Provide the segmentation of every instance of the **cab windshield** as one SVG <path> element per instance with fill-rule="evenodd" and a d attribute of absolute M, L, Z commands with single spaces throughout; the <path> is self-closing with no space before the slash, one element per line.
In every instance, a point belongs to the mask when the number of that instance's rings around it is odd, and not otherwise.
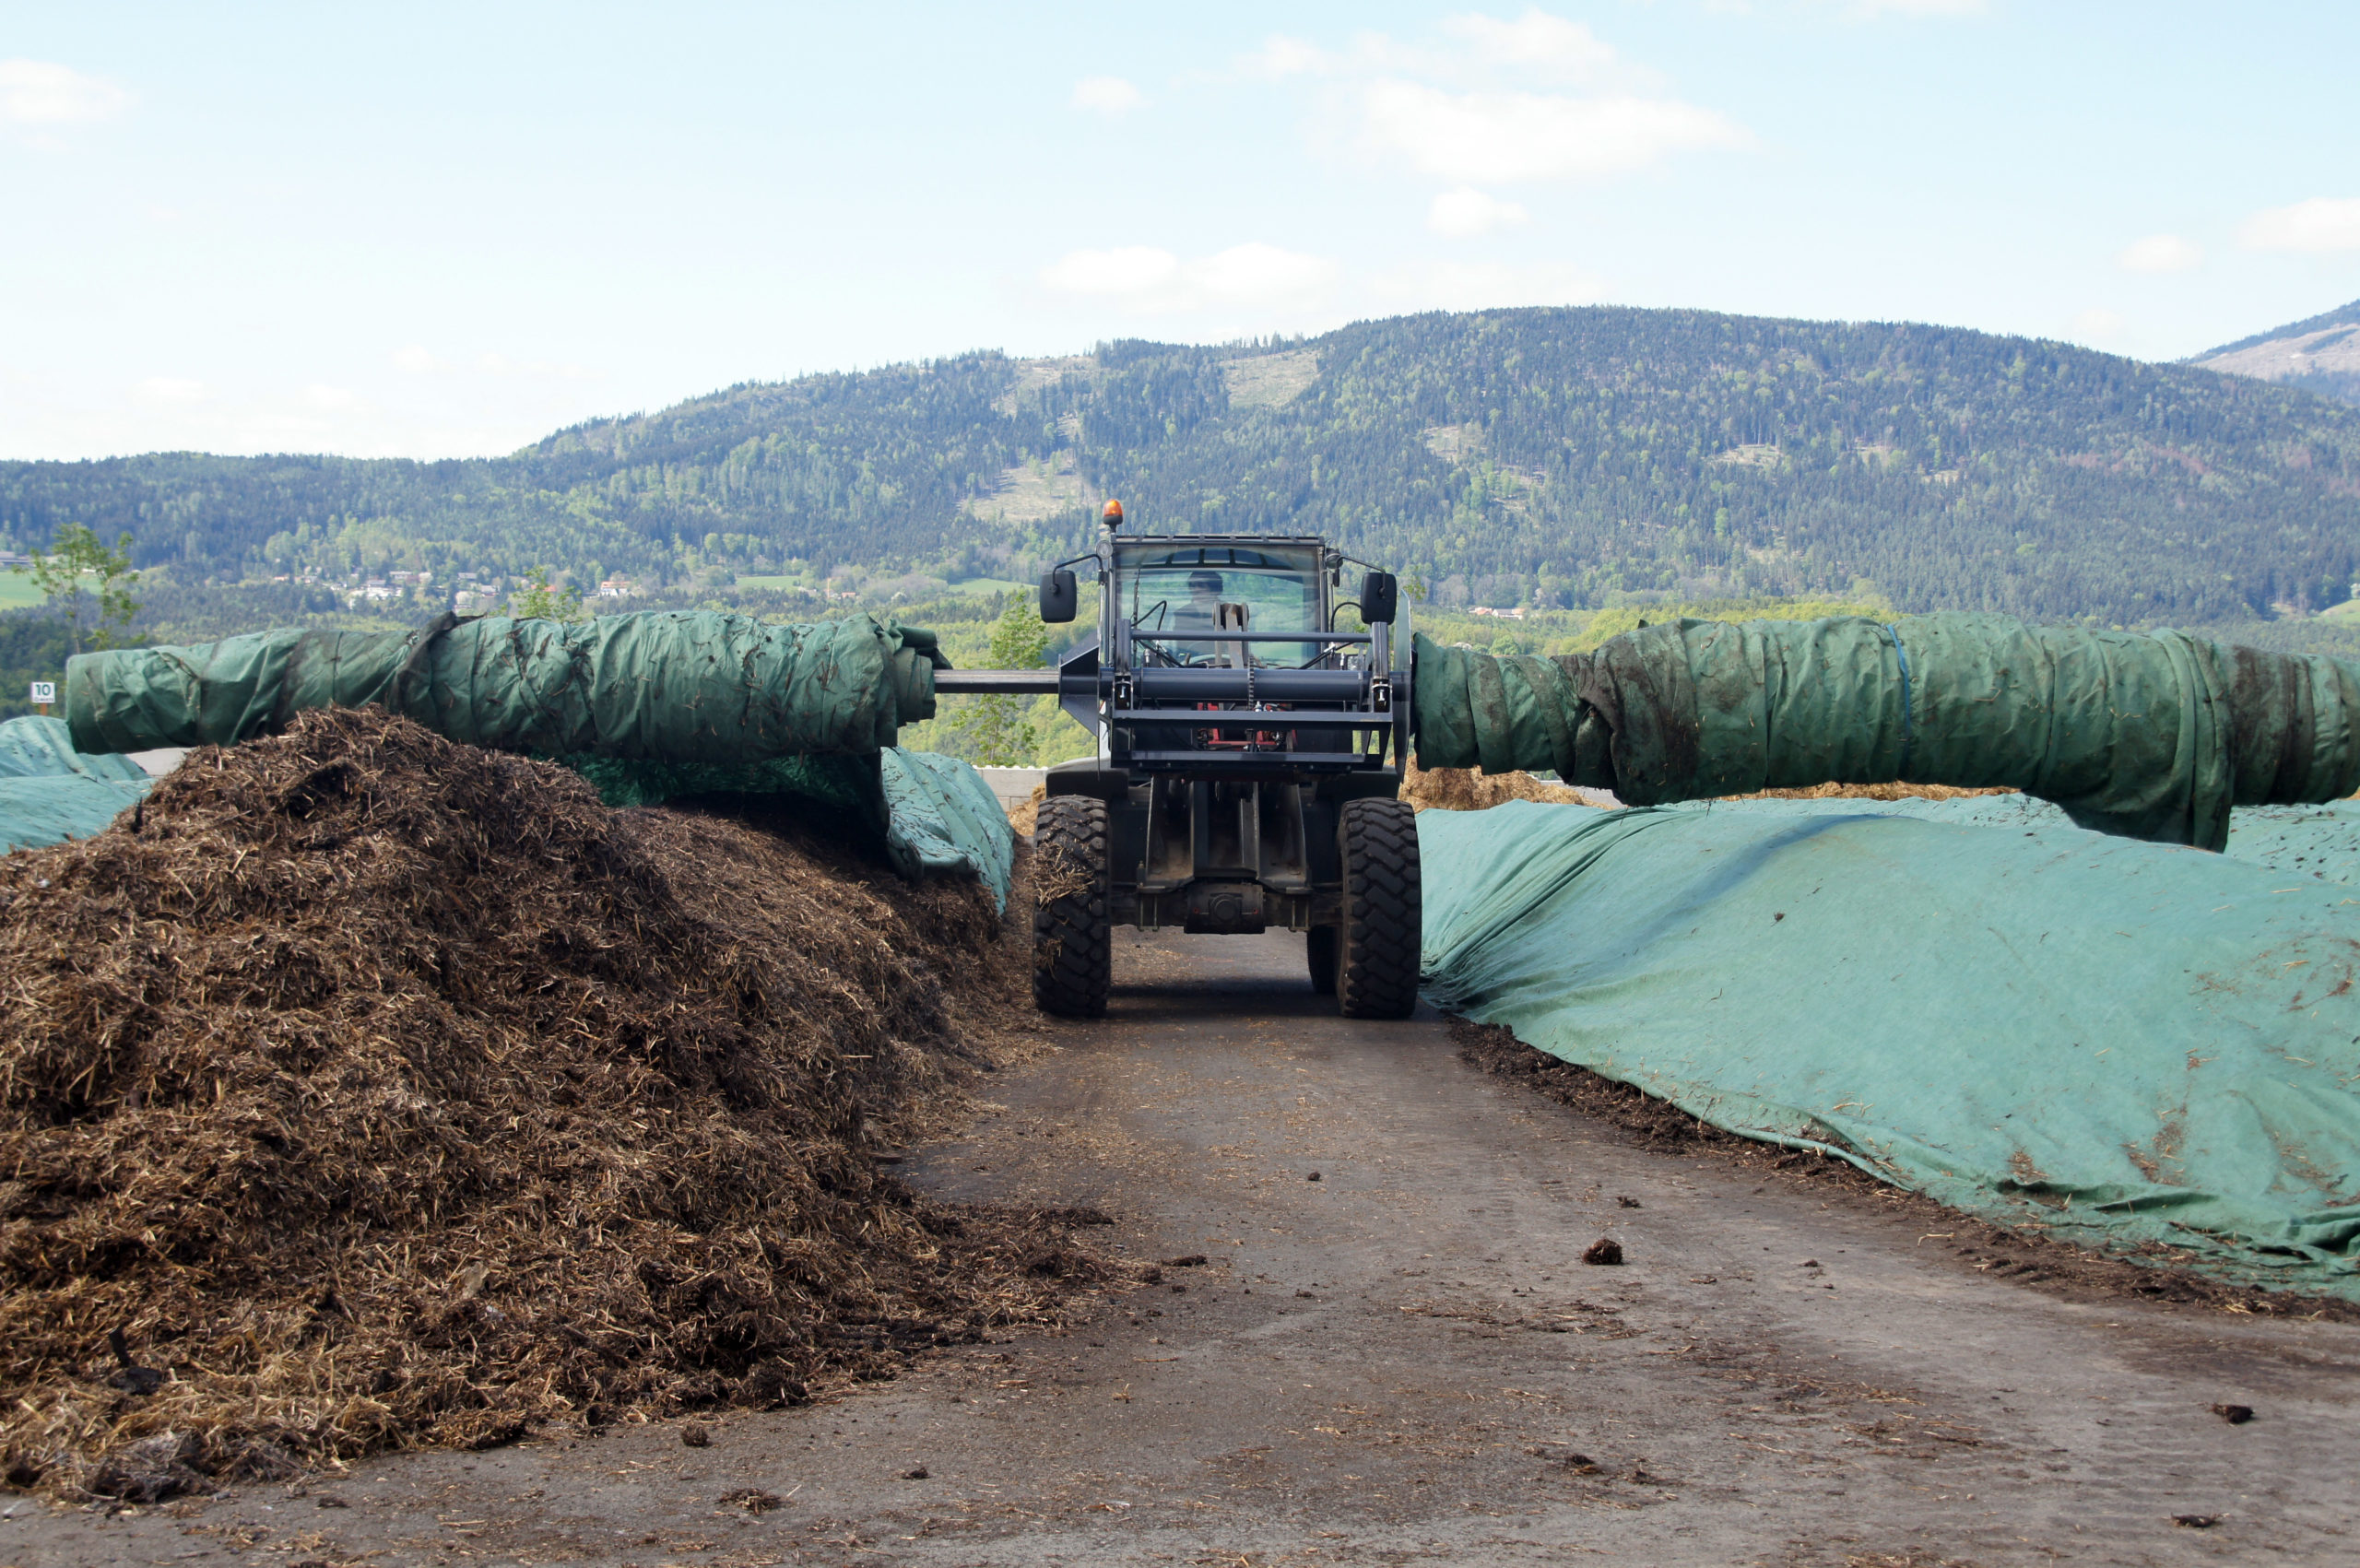
<path fill-rule="evenodd" d="M 1325 631 L 1317 546 L 1176 546 L 1160 543 L 1117 548 L 1115 569 L 1121 607 L 1150 661 L 1219 666 L 1300 666 L 1314 662 L 1321 652 L 1319 643 L 1221 641 L 1222 631 Z"/>

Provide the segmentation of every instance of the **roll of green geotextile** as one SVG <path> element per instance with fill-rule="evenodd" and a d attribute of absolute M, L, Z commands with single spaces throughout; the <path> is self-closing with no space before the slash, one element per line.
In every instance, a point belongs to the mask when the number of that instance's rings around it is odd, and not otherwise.
<path fill-rule="evenodd" d="M 378 705 L 418 721 L 455 741 L 545 756 L 581 754 L 690 762 L 731 762 L 802 754 L 872 755 L 894 741 L 901 725 L 934 714 L 933 668 L 946 666 L 931 631 L 867 616 L 814 624 L 767 624 L 748 616 L 702 611 L 631 613 L 577 622 L 492 617 L 461 620 L 447 616 L 423 630 L 376 633 L 280 629 L 190 647 L 148 647 L 82 655 L 68 661 L 65 706 L 75 746 L 86 753 L 232 743 L 283 728 L 296 712 L 313 707 Z"/>
<path fill-rule="evenodd" d="M 1886 624 L 1864 618 L 1734 623 L 1682 619 L 1617 636 L 1586 655 L 1498 658 L 1416 638 L 1417 753 L 1422 766 L 1554 771 L 1568 783 L 1611 789 L 1628 805 L 1649 805 L 1825 784 L 1911 783 L 2017 789 L 2057 804 L 2083 828 L 2217 850 L 2225 843 L 2231 806 L 2322 802 L 2360 790 L 2360 668 L 2327 657 L 2270 654 L 2169 632 L 2130 633 L 2029 625 L 2011 618 L 1946 612 Z"/>

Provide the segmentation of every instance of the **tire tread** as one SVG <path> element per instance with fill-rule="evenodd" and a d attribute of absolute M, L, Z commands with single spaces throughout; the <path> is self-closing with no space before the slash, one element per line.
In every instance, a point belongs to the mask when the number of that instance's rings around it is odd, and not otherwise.
<path fill-rule="evenodd" d="M 1087 891 L 1066 891 L 1036 902 L 1033 918 L 1034 951 L 1032 987 L 1036 1007 L 1045 1013 L 1067 1018 L 1098 1018 L 1104 1014 L 1111 976 L 1111 932 L 1108 917 L 1108 814 L 1105 803 L 1089 796 L 1065 796 L 1044 799 L 1037 816 L 1034 836 L 1036 886 L 1064 867 L 1083 870 L 1090 879 Z"/>
<path fill-rule="evenodd" d="M 1342 919 L 1339 935 L 1340 952 L 1336 994 L 1344 1017 L 1400 1020 L 1412 1014 L 1417 1005 L 1422 932 L 1421 868 L 1414 815 L 1410 806 L 1397 800 L 1367 799 L 1346 802 L 1340 814 L 1339 832 L 1342 868 Z"/>

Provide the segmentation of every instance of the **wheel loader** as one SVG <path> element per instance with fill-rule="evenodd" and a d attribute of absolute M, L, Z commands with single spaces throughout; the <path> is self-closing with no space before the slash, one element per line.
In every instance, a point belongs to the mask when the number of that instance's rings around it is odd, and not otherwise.
<path fill-rule="evenodd" d="M 1413 709 L 1409 631 L 1395 576 L 1304 536 L 1125 534 L 1120 502 L 1105 505 L 1098 548 L 1044 572 L 1039 588 L 1043 619 L 1066 624 L 1077 618 L 1080 568 L 1095 568 L 1099 622 L 1048 671 L 938 671 L 938 693 L 1056 693 L 1062 707 L 1098 737 L 1097 756 L 1051 768 L 1037 820 L 1034 1000 L 1044 1012 L 1080 1019 L 1103 1015 L 1109 989 L 1112 927 L 1250 934 L 1277 927 L 1305 932 L 1311 984 L 1351 1018 L 1404 1018 L 1416 1007 L 1420 949 L 1420 863 L 1411 809 L 1398 797 Z M 1363 568 L 1355 598 L 1341 597 L 1347 564 Z"/>

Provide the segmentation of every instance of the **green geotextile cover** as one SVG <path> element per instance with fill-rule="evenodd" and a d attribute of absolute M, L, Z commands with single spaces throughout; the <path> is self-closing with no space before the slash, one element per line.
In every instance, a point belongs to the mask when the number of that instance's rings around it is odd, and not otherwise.
<path fill-rule="evenodd" d="M 1485 811 L 1420 814 L 1428 998 L 1748 1137 L 1830 1152 L 1958 1208 L 2260 1285 L 2360 1298 L 2360 901 L 2348 882 L 2354 811 L 2274 812 L 2230 835 L 2255 861 L 2088 833 L 2020 796 L 1932 803 L 1771 802 L 1613 811 L 1516 802 Z"/>
<path fill-rule="evenodd" d="M 943 665 L 933 632 L 865 616 L 812 625 L 767 624 L 749 616 L 701 611 L 630 613 L 577 622 L 490 617 L 462 620 L 448 616 L 419 631 L 373 633 L 280 629 L 191 647 L 147 647 L 81 655 L 68 662 L 65 708 L 76 746 L 87 753 L 232 743 L 281 729 L 305 707 L 380 705 L 466 743 L 549 757 L 581 753 L 668 761 L 728 763 L 810 753 L 873 754 L 894 741 L 900 725 L 934 714 L 933 668 Z"/>
<path fill-rule="evenodd" d="M 1628 805 L 1648 805 L 1821 784 L 1906 782 L 2014 788 L 2059 805 L 2081 826 L 2158 842 L 2222 848 L 2233 805 L 2321 802 L 2360 790 L 2360 665 L 2216 644 L 2177 632 L 2130 633 L 2034 626 L 2002 616 L 1943 613 L 1886 624 L 1864 618 L 1732 623 L 1683 619 L 1618 635 L 1586 655 L 1500 658 L 1415 639 L 1417 751 L 1422 766 L 1553 771 L 1569 784 L 1612 789 Z"/>
<path fill-rule="evenodd" d="M 152 782 L 144 770 L 127 758 L 111 755 L 84 756 L 73 749 L 65 721 L 48 716 L 22 716 L 0 724 L 0 850 L 45 845 L 97 833 L 146 796 Z"/>
<path fill-rule="evenodd" d="M 970 763 L 940 754 L 888 748 L 873 758 L 822 754 L 733 764 L 657 762 L 578 756 L 562 759 L 596 784 L 607 805 L 620 807 L 652 805 L 684 796 L 719 795 L 777 796 L 789 809 L 796 802 L 815 802 L 862 825 L 880 839 L 891 864 L 913 881 L 929 874 L 973 874 L 986 885 L 1004 912 L 1012 872 L 1013 831 L 996 795 Z"/>

